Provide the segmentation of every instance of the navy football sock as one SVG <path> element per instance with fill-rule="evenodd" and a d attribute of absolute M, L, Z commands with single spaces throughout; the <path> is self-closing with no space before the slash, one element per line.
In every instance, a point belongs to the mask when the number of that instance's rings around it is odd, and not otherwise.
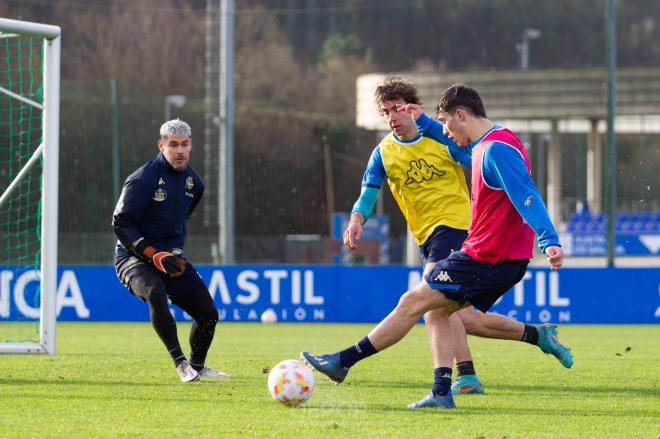
<path fill-rule="evenodd" d="M 368 338 L 366 336 L 354 345 L 340 352 L 340 364 L 342 367 L 349 368 L 359 361 L 376 353 L 378 351 L 373 346 Z"/>
<path fill-rule="evenodd" d="M 187 359 L 183 353 L 182 353 L 180 348 L 176 348 L 169 352 L 171 356 L 175 366 L 176 367 L 182 362 Z"/>
<path fill-rule="evenodd" d="M 476 375 L 476 373 L 474 367 L 473 361 L 469 361 L 461 362 L 456 364 L 457 370 L 457 376 L 466 375 Z"/>
<path fill-rule="evenodd" d="M 204 370 L 204 364 L 198 364 L 190 362 L 191 366 L 191 367 L 198 372 L 200 372 L 203 368 Z"/>
<path fill-rule="evenodd" d="M 451 384 L 452 368 L 439 367 L 434 369 L 434 381 L 432 389 L 433 396 L 443 396 L 451 391 Z"/>
<path fill-rule="evenodd" d="M 539 337 L 538 331 L 536 327 L 532 325 L 525 324 L 524 331 L 521 340 L 530 344 L 537 345 Z"/>

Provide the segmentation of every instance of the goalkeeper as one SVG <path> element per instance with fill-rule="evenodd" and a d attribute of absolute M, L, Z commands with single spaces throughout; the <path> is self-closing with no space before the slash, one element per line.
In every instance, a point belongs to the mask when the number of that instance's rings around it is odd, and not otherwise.
<path fill-rule="evenodd" d="M 425 275 L 440 261 L 448 257 L 451 252 L 459 250 L 467 236 L 467 230 L 470 224 L 470 201 L 464 175 L 459 163 L 472 166 L 469 148 L 461 148 L 443 133 L 442 124 L 434 123 L 425 115 L 416 124 L 411 114 L 398 110 L 404 103 L 421 113 L 420 99 L 414 86 L 401 78 L 389 77 L 375 91 L 376 103 L 392 130 L 373 151 L 363 177 L 361 194 L 354 206 L 348 226 L 344 234 L 344 244 L 351 249 L 357 248 L 363 224 L 372 212 L 382 182 L 386 180 L 393 195 L 407 221 L 420 249 L 424 262 Z M 572 365 L 572 354 L 556 340 L 556 329 L 549 325 L 528 325 L 497 314 L 475 312 L 471 307 L 460 311 L 450 317 L 454 338 L 455 360 L 459 376 L 452 386 L 453 394 L 483 393 L 483 387 L 476 374 L 465 332 L 482 337 L 522 341 L 538 346 L 543 352 L 553 354 L 566 368 Z M 443 312 L 433 309 L 423 314 L 437 377 L 441 362 L 441 329 Z M 331 378 L 341 383 L 345 371 L 365 355 L 375 351 L 367 337 L 340 353 L 341 373 Z M 305 354 L 306 360 L 315 363 L 310 354 Z"/>
<path fill-rule="evenodd" d="M 157 157 L 139 168 L 126 179 L 122 192 L 114 211 L 112 225 L 118 240 L 115 251 L 115 267 L 118 278 L 131 293 L 148 303 L 152 325 L 165 346 L 174 363 L 177 372 L 182 382 L 196 381 L 201 377 L 216 379 L 226 379 L 229 375 L 205 366 L 205 360 L 214 336 L 218 313 L 208 290 L 193 265 L 187 261 L 182 251 L 186 237 L 186 221 L 201 199 L 204 189 L 203 181 L 188 165 L 192 142 L 190 125 L 176 118 L 161 125 Z M 191 350 L 190 361 L 183 353 L 178 339 L 176 323 L 168 307 L 168 299 L 192 317 L 193 321 L 189 339 Z"/>

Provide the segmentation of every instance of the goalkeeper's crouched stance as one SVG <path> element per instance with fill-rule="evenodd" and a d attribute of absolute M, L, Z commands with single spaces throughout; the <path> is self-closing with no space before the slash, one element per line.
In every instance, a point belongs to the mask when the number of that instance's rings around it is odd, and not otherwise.
<path fill-rule="evenodd" d="M 169 352 L 181 381 L 188 382 L 197 380 L 201 377 L 220 379 L 229 378 L 226 373 L 206 367 L 205 360 L 214 336 L 218 313 L 209 292 L 194 266 L 185 259 L 182 249 L 186 238 L 185 222 L 200 200 L 204 190 L 203 182 L 188 165 L 190 151 L 192 144 L 190 126 L 179 119 L 166 122 L 161 128 L 158 144 L 160 154 L 137 170 L 127 178 L 113 215 L 112 228 L 119 239 L 115 251 L 115 268 L 120 281 L 135 295 L 148 303 L 151 321 L 156 332 Z M 193 321 L 189 339 L 191 350 L 190 361 L 184 355 L 178 340 L 176 323 L 168 308 L 168 299 L 192 317 Z"/>

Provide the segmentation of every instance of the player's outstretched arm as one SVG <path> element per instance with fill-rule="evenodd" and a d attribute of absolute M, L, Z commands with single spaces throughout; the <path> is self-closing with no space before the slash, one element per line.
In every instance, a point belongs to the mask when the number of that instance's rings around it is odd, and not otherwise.
<path fill-rule="evenodd" d="M 459 146 L 445 133 L 445 126 L 438 121 L 433 119 L 421 111 L 419 114 L 414 115 L 416 127 L 421 134 L 437 141 L 447 146 L 451 156 L 457 162 L 471 169 L 472 163 L 472 157 L 471 153 L 473 145 Z M 406 104 L 406 107 L 413 105 L 417 107 L 421 110 L 421 106 L 414 104 Z"/>
<path fill-rule="evenodd" d="M 547 256 L 548 263 L 550 264 L 552 270 L 558 270 L 562 266 L 563 262 L 563 258 L 564 256 L 562 248 L 557 246 L 550 246 L 545 249 L 545 253 Z"/>
<path fill-rule="evenodd" d="M 558 236 L 544 203 L 526 167 L 521 154 L 513 148 L 500 142 L 493 142 L 485 151 L 482 168 L 485 182 L 492 187 L 503 189 L 522 218 L 534 231 L 538 237 L 538 244 L 541 250 L 549 255 L 546 250 L 550 247 L 560 248 Z M 563 256 L 563 252 L 559 260 L 559 267 Z"/>
<path fill-rule="evenodd" d="M 358 241 L 360 240 L 362 233 L 362 224 L 364 223 L 364 219 L 361 213 L 357 212 L 353 212 L 351 215 L 351 218 L 348 225 L 343 237 L 344 245 L 350 249 L 354 250 L 358 248 Z"/>

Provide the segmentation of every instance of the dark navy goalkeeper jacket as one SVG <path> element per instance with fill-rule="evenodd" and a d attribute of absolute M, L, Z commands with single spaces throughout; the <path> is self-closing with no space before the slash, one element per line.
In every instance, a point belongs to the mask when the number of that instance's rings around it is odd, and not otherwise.
<path fill-rule="evenodd" d="M 118 238 L 116 249 L 116 257 L 127 256 L 134 254 L 128 251 L 142 238 L 158 250 L 183 249 L 187 234 L 185 222 L 199 202 L 204 191 L 203 180 L 189 167 L 181 172 L 175 171 L 160 152 L 157 157 L 139 168 L 127 178 L 113 215 L 112 224 L 115 234 Z"/>

